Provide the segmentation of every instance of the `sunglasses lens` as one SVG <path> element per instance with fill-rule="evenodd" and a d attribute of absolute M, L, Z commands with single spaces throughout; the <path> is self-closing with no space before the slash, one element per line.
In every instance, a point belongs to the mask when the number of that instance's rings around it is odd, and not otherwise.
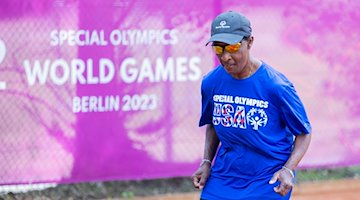
<path fill-rule="evenodd" d="M 218 55 L 223 53 L 223 47 L 219 46 L 213 46 L 213 47 L 215 54 L 219 54 Z"/>
<path fill-rule="evenodd" d="M 225 48 L 226 51 L 230 53 L 234 53 L 238 51 L 241 45 L 241 43 L 238 43 L 234 45 L 227 45 Z"/>
<path fill-rule="evenodd" d="M 228 45 L 224 47 L 223 46 L 213 46 L 213 48 L 216 54 L 219 55 L 223 54 L 224 48 L 225 48 L 226 51 L 230 53 L 234 53 L 238 51 L 240 49 L 241 45 L 241 43 L 239 43 L 232 45 Z"/>

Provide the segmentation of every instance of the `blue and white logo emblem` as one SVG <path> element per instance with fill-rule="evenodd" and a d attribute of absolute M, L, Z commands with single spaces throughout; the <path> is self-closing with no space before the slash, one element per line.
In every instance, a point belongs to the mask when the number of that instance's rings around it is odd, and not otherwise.
<path fill-rule="evenodd" d="M 254 130 L 258 130 L 260 126 L 261 127 L 265 127 L 268 121 L 268 118 L 266 112 L 262 109 L 252 108 L 247 114 L 247 123 L 251 126 L 252 126 Z"/>

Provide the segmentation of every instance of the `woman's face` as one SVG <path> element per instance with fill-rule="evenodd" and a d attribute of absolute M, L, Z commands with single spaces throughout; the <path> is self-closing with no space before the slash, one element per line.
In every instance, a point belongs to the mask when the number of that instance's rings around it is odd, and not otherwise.
<path fill-rule="evenodd" d="M 215 42 L 214 41 L 213 46 L 217 46 L 216 48 L 222 47 L 220 48 L 224 49 L 216 54 L 220 62 L 223 66 L 226 71 L 232 76 L 239 79 L 248 77 L 250 73 L 248 66 L 250 64 L 249 55 L 249 51 L 253 40 L 252 36 L 248 37 L 250 38 L 244 39 L 240 42 L 240 46 L 237 51 L 233 52 L 228 52 L 225 48 L 225 47 L 229 49 L 230 50 L 236 49 L 236 47 L 233 48 L 232 45 L 220 42 Z M 230 46 L 231 47 L 226 47 L 226 46 Z M 221 52 L 221 54 L 217 54 L 220 53 Z"/>

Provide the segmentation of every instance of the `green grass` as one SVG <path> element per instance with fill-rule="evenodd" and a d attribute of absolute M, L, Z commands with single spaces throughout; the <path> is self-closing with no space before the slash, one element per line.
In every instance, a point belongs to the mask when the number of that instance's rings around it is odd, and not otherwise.
<path fill-rule="evenodd" d="M 326 180 L 336 180 L 341 179 L 356 178 L 360 178 L 360 166 L 356 166 L 352 167 L 339 168 L 329 169 L 316 169 L 298 170 L 297 173 L 297 182 L 321 181 Z"/>

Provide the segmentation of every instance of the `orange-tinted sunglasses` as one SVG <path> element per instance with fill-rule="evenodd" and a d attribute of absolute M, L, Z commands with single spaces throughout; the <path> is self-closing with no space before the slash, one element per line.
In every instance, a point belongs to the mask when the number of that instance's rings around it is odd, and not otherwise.
<path fill-rule="evenodd" d="M 237 52 L 240 48 L 241 47 L 241 43 L 240 42 L 236 44 L 232 44 L 224 46 L 214 45 L 212 46 L 214 50 L 215 54 L 219 55 L 223 54 L 224 50 L 224 49 L 229 53 L 233 53 Z"/>

